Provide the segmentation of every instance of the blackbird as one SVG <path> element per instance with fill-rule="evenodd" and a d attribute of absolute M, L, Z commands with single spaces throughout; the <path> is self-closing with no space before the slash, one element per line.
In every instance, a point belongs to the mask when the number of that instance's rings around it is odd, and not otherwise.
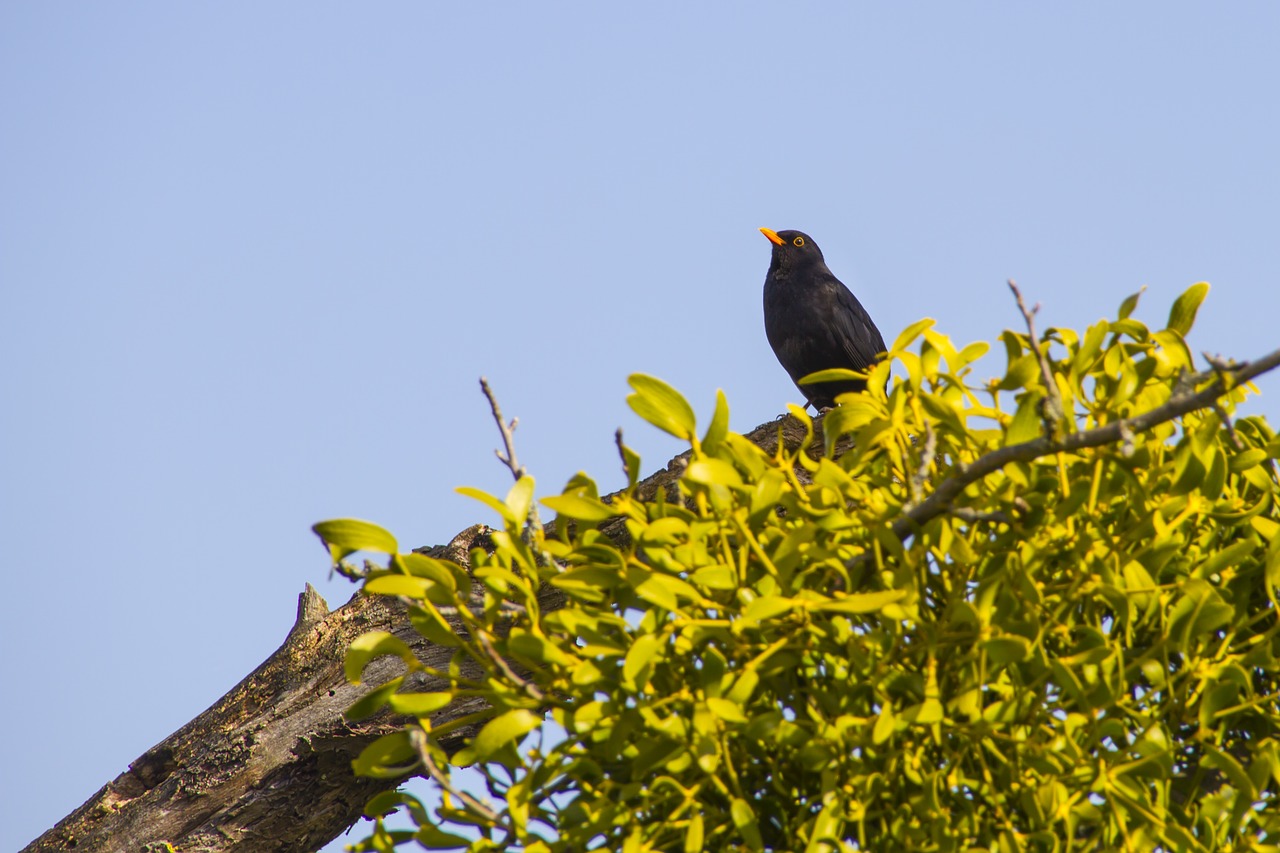
<path fill-rule="evenodd" d="M 792 230 L 777 232 L 761 227 L 761 231 L 772 243 L 772 257 L 764 285 L 764 319 L 767 338 L 778 359 L 809 403 L 819 412 L 835 406 L 835 397 L 840 394 L 859 391 L 865 387 L 865 381 L 834 381 L 801 386 L 798 381 L 808 374 L 833 367 L 862 371 L 870 368 L 887 349 L 881 334 L 860 302 L 829 269 L 817 244 L 804 233 Z"/>

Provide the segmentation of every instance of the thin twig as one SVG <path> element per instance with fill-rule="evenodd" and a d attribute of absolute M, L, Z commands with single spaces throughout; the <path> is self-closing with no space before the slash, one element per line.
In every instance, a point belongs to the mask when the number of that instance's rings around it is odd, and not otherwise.
<path fill-rule="evenodd" d="M 505 454 L 500 450 L 495 450 L 495 454 L 512 473 L 513 478 L 517 481 L 526 474 L 525 468 L 519 464 L 516 458 L 513 433 L 518 424 L 518 420 L 513 418 L 508 425 L 504 419 L 495 395 L 485 377 L 480 377 L 480 383 L 482 390 L 490 405 L 493 416 L 503 438 L 505 449 Z"/>
<path fill-rule="evenodd" d="M 1026 306 L 1019 288 L 1013 279 L 1009 279 L 1007 283 L 1015 297 L 1017 305 L 1025 320 L 1032 351 L 1038 362 L 1045 387 L 1047 404 L 1042 413 L 1047 435 L 1052 436 L 1056 434 L 1065 415 L 1063 404 L 1046 355 L 1041 349 L 1040 341 L 1035 330 L 1034 317 L 1040 308 L 1039 304 L 1028 310 Z"/>
<path fill-rule="evenodd" d="M 921 453 L 920 464 L 911 479 L 910 485 L 912 493 L 913 502 L 918 503 L 923 500 L 923 488 L 928 479 L 935 457 L 936 449 L 936 436 L 930 423 L 925 422 L 925 440 Z"/>
<path fill-rule="evenodd" d="M 534 684 L 515 673 L 505 659 L 499 655 L 484 631 L 478 631 L 473 635 L 484 651 L 490 658 L 502 671 L 505 676 L 531 696 L 535 700 L 540 702 L 545 699 L 545 694 Z"/>
<path fill-rule="evenodd" d="M 892 533 L 903 541 L 930 521 L 950 511 L 952 502 L 970 485 L 1013 462 L 1029 462 L 1041 457 L 1061 452 L 1070 452 L 1122 442 L 1131 453 L 1133 436 L 1192 411 L 1212 406 L 1218 398 L 1229 391 L 1228 382 L 1234 387 L 1280 366 L 1280 349 L 1253 361 L 1230 365 L 1206 387 L 1197 392 L 1190 390 L 1175 394 L 1163 405 L 1128 419 L 1124 419 L 1086 431 L 1073 433 L 1057 439 L 1046 436 L 995 450 L 977 459 L 962 471 L 943 481 L 927 499 L 903 512 L 891 525 Z M 869 551 L 850 560 L 847 566 L 853 571 L 872 558 Z"/>
<path fill-rule="evenodd" d="M 1245 450 L 1245 444 L 1236 432 L 1232 420 L 1219 400 L 1215 400 L 1212 407 L 1226 431 L 1233 446 L 1240 451 Z M 1203 357 L 1224 386 L 1228 383 L 1225 374 L 1232 369 L 1232 364 L 1227 360 L 1207 352 L 1202 352 Z"/>
<path fill-rule="evenodd" d="M 1232 445 L 1238 451 L 1242 451 L 1246 449 L 1245 444 L 1236 431 L 1233 423 L 1229 415 L 1219 400 L 1215 400 L 1212 407 L 1214 411 L 1218 416 L 1221 423 L 1225 430 Z"/>
<path fill-rule="evenodd" d="M 1121 448 L 1120 452 L 1122 457 L 1127 459 L 1132 457 L 1136 451 L 1135 436 L 1132 426 L 1126 421 L 1122 419 L 1118 423 L 1118 430 L 1121 443 Z"/>
<path fill-rule="evenodd" d="M 981 512 L 969 507 L 952 507 L 947 510 L 947 514 L 969 523 L 985 522 L 1011 524 L 1011 519 L 1004 511 Z"/>
<path fill-rule="evenodd" d="M 1220 376 L 1224 373 L 1228 372 L 1238 367 L 1232 361 L 1221 356 L 1212 354 L 1206 351 L 1202 351 L 1202 356 L 1210 366 L 1212 370 Z"/>
<path fill-rule="evenodd" d="M 426 733 L 420 728 L 416 726 L 409 728 L 409 739 L 424 767 L 433 780 L 447 792 L 492 823 L 500 825 L 501 821 L 498 813 L 468 793 L 454 786 L 447 775 L 443 773 L 430 755 Z"/>
<path fill-rule="evenodd" d="M 618 427 L 615 432 L 615 444 L 617 448 L 622 465 L 623 473 L 629 486 L 631 482 L 631 473 L 628 465 L 625 446 L 623 440 L 623 431 L 621 427 Z"/>
<path fill-rule="evenodd" d="M 518 419 L 513 417 L 509 423 L 505 421 L 495 394 L 492 390 L 485 377 L 480 377 L 480 383 L 482 390 L 490 405 L 493 416 L 504 442 L 505 454 L 500 450 L 495 450 L 495 455 L 510 471 L 516 483 L 527 474 L 525 467 L 519 463 L 516 457 L 514 441 L 514 431 L 518 425 Z M 534 539 L 533 530 L 541 528 L 541 524 L 536 502 L 531 502 L 524 534 L 525 541 L 531 544 Z"/>

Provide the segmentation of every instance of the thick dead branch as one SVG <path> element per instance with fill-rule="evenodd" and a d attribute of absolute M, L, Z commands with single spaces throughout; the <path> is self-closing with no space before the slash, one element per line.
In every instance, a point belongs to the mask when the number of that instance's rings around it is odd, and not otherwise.
<path fill-rule="evenodd" d="M 128 769 L 30 845 L 24 851 L 118 851 L 163 850 L 165 842 L 186 853 L 221 851 L 316 851 L 360 819 L 364 803 L 376 793 L 397 787 L 403 780 L 360 779 L 351 771 L 351 761 L 374 738 L 395 731 L 408 720 L 385 714 L 352 725 L 344 721 L 342 711 L 370 689 L 403 672 L 396 658 L 379 658 L 367 666 L 363 685 L 348 685 L 342 668 L 346 649 L 356 637 L 371 630 L 388 630 L 409 644 L 426 665 L 446 670 L 452 651 L 429 644 L 411 628 L 404 605 L 386 597 L 357 595 L 334 612 L 310 586 L 300 597 L 297 618 L 282 646 L 214 705 L 130 764 Z M 466 567 L 472 547 L 487 547 L 487 528 L 479 524 L 461 532 L 448 544 L 423 551 Z M 780 441 L 793 449 L 806 436 L 803 427 L 791 417 L 756 428 L 748 437 L 771 453 Z M 673 493 L 686 459 L 678 457 L 636 486 L 640 495 L 651 499 L 661 486 Z M 435 718 L 436 726 L 483 709 L 482 702 L 471 700 L 445 708 Z M 562 602 L 554 588 L 544 585 L 543 609 L 552 610 Z M 617 538 L 627 535 L 621 519 L 604 527 Z M 505 433 L 506 454 L 515 475 L 520 468 Z M 475 732 L 465 728 L 456 732 L 456 747 Z M 820 425 L 812 452 L 822 452 Z M 424 679 L 414 689 L 431 690 Z"/>
<path fill-rule="evenodd" d="M 433 646 L 411 629 L 404 606 L 389 598 L 358 595 L 334 612 L 310 585 L 299 599 L 297 618 L 282 646 L 218 702 L 130 764 L 127 770 L 25 849 L 29 851 L 119 851 L 163 850 L 165 842 L 182 851 L 315 851 L 359 819 L 365 800 L 403 781 L 357 778 L 350 762 L 374 738 L 395 731 L 402 720 L 385 714 L 353 725 L 344 721 L 342 711 L 372 687 L 404 672 L 395 657 L 372 661 L 360 686 L 348 684 L 342 671 L 346 647 L 358 636 L 372 630 L 389 630 L 411 645 L 426 664 L 446 669 L 452 651 Z M 469 549 L 487 545 L 486 528 L 476 525 L 430 553 L 466 564 Z M 477 704 L 443 709 L 441 722 L 476 711 Z M 423 676 L 417 689 L 431 689 Z M 468 733 L 458 732 L 457 748 Z"/>

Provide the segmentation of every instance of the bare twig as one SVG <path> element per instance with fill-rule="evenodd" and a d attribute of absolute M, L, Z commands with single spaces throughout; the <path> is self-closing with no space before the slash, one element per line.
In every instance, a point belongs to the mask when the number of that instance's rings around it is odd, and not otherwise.
<path fill-rule="evenodd" d="M 409 730 L 409 739 L 426 771 L 441 788 L 492 823 L 502 825 L 499 814 L 473 796 L 453 785 L 447 775 L 442 772 L 431 756 L 428 747 L 427 735 L 420 727 L 412 726 Z"/>
<path fill-rule="evenodd" d="M 1226 431 L 1229 439 L 1236 450 L 1241 451 L 1246 449 L 1245 444 L 1236 431 L 1233 422 L 1220 401 L 1215 400 L 1212 407 L 1215 413 L 1217 414 L 1222 425 Z"/>
<path fill-rule="evenodd" d="M 981 512 L 969 507 L 952 507 L 947 510 L 947 514 L 969 523 L 985 522 L 1011 524 L 1011 519 L 1004 511 Z"/>
<path fill-rule="evenodd" d="M 519 463 L 516 457 L 514 441 L 514 431 L 518 424 L 518 418 L 512 418 L 509 423 L 505 421 L 496 397 L 485 377 L 481 377 L 479 381 L 483 392 L 490 405 L 493 416 L 504 442 L 505 453 L 501 450 L 495 450 L 495 455 L 510 471 L 517 482 L 527 474 L 525 467 Z M 533 541 L 532 530 L 542 527 L 536 502 L 531 502 L 524 537 L 528 543 Z"/>
<path fill-rule="evenodd" d="M 476 631 L 473 635 L 484 651 L 510 681 L 518 686 L 539 703 L 545 699 L 545 694 L 534 684 L 515 673 L 508 663 L 497 651 L 484 631 Z"/>
<path fill-rule="evenodd" d="M 1041 457 L 1061 452 L 1070 452 L 1122 442 L 1131 454 L 1133 436 L 1192 411 L 1211 406 L 1233 387 L 1280 366 L 1280 349 L 1253 361 L 1229 365 L 1201 391 L 1190 389 L 1174 394 L 1165 404 L 1131 418 L 1118 421 L 1086 431 L 1073 433 L 1057 439 L 1046 436 L 995 450 L 981 457 L 959 472 L 940 483 L 932 495 L 903 512 L 891 525 L 893 534 L 903 541 L 928 522 L 953 510 L 951 503 L 970 485 L 1013 462 L 1029 462 Z M 871 559 L 870 551 L 849 560 L 848 566 L 852 571 Z"/>
<path fill-rule="evenodd" d="M 480 384 L 483 392 L 490 405 L 493 416 L 503 438 L 505 449 L 505 456 L 502 450 L 495 450 L 495 454 L 511 472 L 516 481 L 526 474 L 526 470 L 516 459 L 513 434 L 518 424 L 518 419 L 513 418 L 508 424 L 503 417 L 496 397 L 485 377 L 480 377 Z"/>
<path fill-rule="evenodd" d="M 619 453 L 619 457 L 621 461 L 624 476 L 630 485 L 631 480 L 631 473 L 627 462 L 626 449 L 623 440 L 623 431 L 621 427 L 618 427 L 615 432 L 615 444 Z"/>
<path fill-rule="evenodd" d="M 921 454 L 920 463 L 917 470 L 913 475 L 910 482 L 913 502 L 918 503 L 923 500 L 923 488 L 928 479 L 929 474 L 935 458 L 936 448 L 936 436 L 930 423 L 925 422 L 925 439 Z"/>
<path fill-rule="evenodd" d="M 1245 450 L 1245 444 L 1236 432 L 1232 420 L 1219 400 L 1215 400 L 1212 407 L 1226 431 L 1233 446 L 1238 450 Z M 1202 355 L 1223 386 L 1228 388 L 1228 381 L 1225 374 L 1233 368 L 1230 361 L 1221 357 L 1202 351 Z"/>
<path fill-rule="evenodd" d="M 1039 304 L 1030 309 L 1027 308 L 1019 288 L 1013 279 L 1009 279 L 1007 283 L 1015 297 L 1017 305 L 1025 321 L 1032 350 L 1040 367 L 1042 378 L 1047 396 L 1042 414 L 1047 436 L 1054 437 L 1061 428 L 1061 422 L 1065 415 L 1063 404 L 1047 357 L 1041 348 L 1034 324 L 1034 316 L 1039 310 Z"/>
<path fill-rule="evenodd" d="M 1130 424 L 1124 420 L 1120 420 L 1118 424 L 1119 437 L 1121 441 L 1121 455 L 1125 458 L 1131 458 L 1136 451 L 1135 440 L 1135 434 Z"/>
<path fill-rule="evenodd" d="M 1232 361 L 1221 356 L 1212 354 L 1206 351 L 1202 351 L 1202 356 L 1210 366 L 1213 371 L 1220 376 L 1238 367 Z"/>

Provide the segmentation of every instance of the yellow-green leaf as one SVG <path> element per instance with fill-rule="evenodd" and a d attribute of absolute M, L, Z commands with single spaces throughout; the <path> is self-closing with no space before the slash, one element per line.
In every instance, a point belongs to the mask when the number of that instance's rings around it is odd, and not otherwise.
<path fill-rule="evenodd" d="M 704 821 L 701 813 L 694 811 L 690 818 L 685 837 L 684 848 L 685 853 L 702 853 L 704 846 Z"/>
<path fill-rule="evenodd" d="M 514 628 L 507 639 L 508 647 L 512 653 L 527 660 L 542 664 L 553 664 L 569 666 L 576 662 L 576 658 L 570 655 L 546 637 L 520 628 Z"/>
<path fill-rule="evenodd" d="M 701 597 L 694 586 L 677 577 L 637 567 L 630 567 L 627 571 L 628 579 L 637 595 L 649 602 L 667 610 L 676 610 L 679 605 L 678 599 L 697 600 Z"/>
<path fill-rule="evenodd" d="M 958 372 L 964 367 L 984 356 L 990 349 L 989 343 L 983 341 L 979 341 L 968 344 L 957 353 L 957 360 L 955 364 L 949 364 L 953 372 Z"/>
<path fill-rule="evenodd" d="M 1210 288 L 1209 284 L 1205 282 L 1200 282 L 1193 285 L 1180 295 L 1174 303 L 1170 312 L 1167 327 L 1178 332 L 1184 336 L 1190 331 L 1195 320 L 1198 310 Z"/>
<path fill-rule="evenodd" d="M 1031 643 L 1025 638 L 1015 635 L 1005 635 L 1005 636 L 990 638 L 982 641 L 981 645 L 990 660 L 997 665 L 1003 665 L 1024 660 L 1030 655 Z"/>
<path fill-rule="evenodd" d="M 380 737 L 366 747 L 352 763 L 353 768 L 357 775 L 367 776 L 375 778 L 395 778 L 403 775 L 417 763 L 416 753 L 405 730 Z"/>
<path fill-rule="evenodd" d="M 1003 390 L 1014 390 L 1026 387 L 1037 377 L 1040 371 L 1039 362 L 1034 354 L 1025 354 L 1014 360 L 1010 365 L 1005 375 L 1001 380 L 998 387 Z"/>
<path fill-rule="evenodd" d="M 430 600 L 424 600 L 411 613 L 410 618 L 414 628 L 431 642 L 437 645 L 447 647 L 456 647 L 461 645 L 461 640 L 455 633 L 453 628 L 445 619 Z"/>
<path fill-rule="evenodd" d="M 889 605 L 899 601 L 906 597 L 906 592 L 902 590 L 883 590 L 869 593 L 859 593 L 844 595 L 837 595 L 810 608 L 815 611 L 854 614 L 877 612 Z"/>
<path fill-rule="evenodd" d="M 654 377 L 639 373 L 630 375 L 628 382 L 635 392 L 627 397 L 627 403 L 640 417 L 662 430 L 687 441 L 692 441 L 696 435 L 696 420 L 691 406 L 674 388 Z"/>
<path fill-rule="evenodd" d="M 447 706 L 454 698 L 452 693 L 446 692 L 427 692 L 423 693 L 398 693 L 390 696 L 389 704 L 393 711 L 400 714 L 422 717 L 430 714 Z"/>
<path fill-rule="evenodd" d="M 398 553 L 398 546 L 396 540 L 388 531 L 373 523 L 356 519 L 337 519 L 316 523 L 312 528 L 329 549 L 335 561 L 357 551 L 368 551 L 392 554 Z"/>
<path fill-rule="evenodd" d="M 863 381 L 866 377 L 865 373 L 843 368 L 828 368 L 808 374 L 800 378 L 798 384 L 803 386 L 825 382 L 840 381 Z"/>
<path fill-rule="evenodd" d="M 370 579 L 365 582 L 363 588 L 366 593 L 377 595 L 404 596 L 414 598 L 423 598 L 435 584 L 433 580 L 409 575 L 391 574 Z"/>
<path fill-rule="evenodd" d="M 696 570 L 690 574 L 690 580 L 694 583 L 715 590 L 732 590 L 737 588 L 738 578 L 736 570 L 731 566 L 722 564 L 703 567 Z"/>
<path fill-rule="evenodd" d="M 501 749 L 539 726 L 541 718 L 529 710 L 523 709 L 513 709 L 497 716 L 488 722 L 470 744 L 470 750 L 474 761 L 482 763 L 486 761 Z"/>
<path fill-rule="evenodd" d="M 899 352 L 904 350 L 927 329 L 931 328 L 935 323 L 934 319 L 925 317 L 911 324 L 898 335 L 890 348 L 890 352 Z"/>
<path fill-rule="evenodd" d="M 702 441 L 702 448 L 706 453 L 715 454 L 728 432 L 729 422 L 729 410 L 726 397 L 722 389 L 717 389 L 715 406 L 711 422 Z"/>
<path fill-rule="evenodd" d="M 392 560 L 396 567 L 401 569 L 410 575 L 431 580 L 452 591 L 458 589 L 458 575 L 462 570 L 450 563 L 415 552 L 398 555 Z"/>
<path fill-rule="evenodd" d="M 497 512 L 507 523 L 518 524 L 519 520 L 512 514 L 510 509 L 505 502 L 482 490 L 470 487 L 456 487 L 455 492 L 479 501 Z"/>
<path fill-rule="evenodd" d="M 749 804 L 744 799 L 734 798 L 730 805 L 731 817 L 744 843 L 752 850 L 763 850 L 763 842 L 755 815 Z"/>
<path fill-rule="evenodd" d="M 521 524 L 528 518 L 534 492 L 535 480 L 526 474 L 516 482 L 509 491 L 505 500 L 505 504 L 509 511 L 511 517 Z"/>
<path fill-rule="evenodd" d="M 940 701 L 935 698 L 928 698 L 923 702 L 903 710 L 901 717 L 908 722 L 920 725 L 929 725 L 940 722 L 944 719 L 944 709 Z"/>
<path fill-rule="evenodd" d="M 790 611 L 796 605 L 793 600 L 780 596 L 762 596 L 751 601 L 743 611 L 742 620 L 746 623 L 756 623 L 772 619 Z"/>
<path fill-rule="evenodd" d="M 617 510 L 597 499 L 581 495 L 566 494 L 557 496 L 551 496 L 540 499 L 540 502 L 554 511 L 559 515 L 568 518 L 589 522 L 601 522 L 619 515 Z"/>
<path fill-rule="evenodd" d="M 639 539 L 645 546 L 656 545 L 673 545 L 683 542 L 688 538 L 690 531 L 688 523 L 683 518 L 675 517 L 665 517 L 654 520 L 641 530 Z"/>
<path fill-rule="evenodd" d="M 399 656 L 408 666 L 414 666 L 418 663 L 411 649 L 400 639 L 386 631 L 374 631 L 362 635 L 354 640 L 347 651 L 344 663 L 344 671 L 349 682 L 359 685 L 364 667 L 373 658 L 386 655 Z"/>
<path fill-rule="evenodd" d="M 745 724 L 748 720 L 738 703 L 723 698 L 707 697 L 706 702 L 707 706 L 715 716 L 727 722 Z"/>
<path fill-rule="evenodd" d="M 1268 457 L 1267 451 L 1261 448 L 1251 448 L 1230 456 L 1229 469 L 1232 473 L 1238 473 L 1258 465 Z"/>
<path fill-rule="evenodd" d="M 1044 398 L 1039 390 L 1026 392 L 1022 398 L 1006 432 L 1004 442 L 1005 446 L 1018 444 L 1036 439 L 1041 435 L 1043 422 L 1040 416 L 1040 401 Z"/>
<path fill-rule="evenodd" d="M 1146 288 L 1145 284 L 1139 291 L 1128 296 L 1122 302 L 1118 312 L 1118 319 L 1122 320 L 1128 317 L 1137 306 L 1139 299 Z"/>
<path fill-rule="evenodd" d="M 351 704 L 343 713 L 345 720 L 353 722 L 367 718 L 382 709 L 392 697 L 403 683 L 404 677 L 397 677 L 372 690 Z"/>
<path fill-rule="evenodd" d="M 826 851 L 842 849 L 841 839 L 845 824 L 842 818 L 846 810 L 840 796 L 833 792 L 826 795 L 823 809 L 813 822 L 811 836 L 804 853 L 826 853 Z"/>
<path fill-rule="evenodd" d="M 874 744 L 882 744 L 892 735 L 896 727 L 896 718 L 890 706 L 886 704 L 882 709 L 878 716 L 872 732 L 872 739 Z"/>
<path fill-rule="evenodd" d="M 657 635 L 648 634 L 640 637 L 633 643 L 625 658 L 623 670 L 623 676 L 626 683 L 634 690 L 642 689 L 648 681 L 648 674 L 665 645 L 664 639 Z"/>
<path fill-rule="evenodd" d="M 689 463 L 683 476 L 688 481 L 709 486 L 724 486 L 732 488 L 742 488 L 742 480 L 736 469 L 729 463 L 717 458 L 699 458 Z"/>

